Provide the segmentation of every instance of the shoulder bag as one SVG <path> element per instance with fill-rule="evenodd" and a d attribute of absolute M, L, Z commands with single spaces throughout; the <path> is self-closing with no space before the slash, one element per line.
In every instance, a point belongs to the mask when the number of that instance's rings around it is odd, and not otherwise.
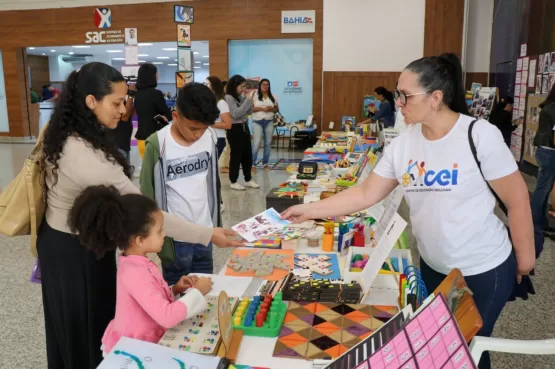
<path fill-rule="evenodd" d="M 31 253 L 37 258 L 36 242 L 37 238 L 37 232 L 43 219 L 46 207 L 44 173 L 40 167 L 40 160 L 43 154 L 43 147 L 42 143 L 45 127 L 39 135 L 36 145 L 26 160 L 22 169 L 19 174 L 15 177 L 0 195 L 0 233 L 4 234 L 10 237 L 22 235 L 31 235 Z"/>
<path fill-rule="evenodd" d="M 286 122 L 284 117 L 278 110 L 274 115 L 274 126 L 281 127 L 286 126 Z"/>
<path fill-rule="evenodd" d="M 468 130 L 468 138 L 474 159 L 483 178 L 491 192 L 497 201 L 501 210 L 508 216 L 508 210 L 501 199 L 490 185 L 486 178 L 484 176 L 481 168 L 481 164 L 478 158 L 477 151 L 472 135 L 472 133 L 475 123 L 479 120 L 475 119 L 471 123 Z M 535 289 L 531 280 L 530 276 L 526 275 L 522 276 L 522 280 L 519 285 L 516 281 L 513 287 L 513 291 L 508 301 L 513 301 L 517 298 L 522 298 L 523 300 L 527 300 L 529 294 L 535 294 Z M 507 225 L 508 238 L 511 239 L 510 229 Z M 534 270 L 532 270 L 529 275 L 534 275 Z M 513 256 L 514 254 L 514 245 L 513 247 Z"/>

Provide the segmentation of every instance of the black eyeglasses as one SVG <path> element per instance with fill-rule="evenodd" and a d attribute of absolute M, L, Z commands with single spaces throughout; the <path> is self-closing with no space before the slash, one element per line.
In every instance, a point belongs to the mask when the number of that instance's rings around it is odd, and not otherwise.
<path fill-rule="evenodd" d="M 397 89 L 394 89 L 393 96 L 394 94 L 394 100 L 397 101 L 400 106 L 405 106 L 409 97 L 427 94 L 429 92 L 422 92 L 410 94 L 408 94 L 401 92 Z"/>

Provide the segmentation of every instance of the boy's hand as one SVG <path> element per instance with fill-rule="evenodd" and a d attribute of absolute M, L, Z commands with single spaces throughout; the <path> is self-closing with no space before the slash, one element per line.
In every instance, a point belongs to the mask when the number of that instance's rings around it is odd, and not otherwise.
<path fill-rule="evenodd" d="M 212 290 L 213 282 L 210 278 L 204 277 L 202 277 L 197 280 L 193 286 L 193 288 L 195 288 L 200 291 L 204 296 Z"/>

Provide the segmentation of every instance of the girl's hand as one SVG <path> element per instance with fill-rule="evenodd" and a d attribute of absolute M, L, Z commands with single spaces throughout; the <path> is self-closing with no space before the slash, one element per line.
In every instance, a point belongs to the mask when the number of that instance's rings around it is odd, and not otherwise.
<path fill-rule="evenodd" d="M 192 276 L 182 276 L 178 282 L 173 286 L 173 291 L 175 295 L 178 295 L 183 293 L 188 289 L 192 287 L 198 281 L 199 277 L 194 275 Z"/>
<path fill-rule="evenodd" d="M 313 215 L 308 211 L 309 207 L 306 203 L 302 205 L 296 205 L 289 208 L 282 213 L 281 214 L 281 218 L 285 220 L 291 221 L 293 223 L 302 223 L 308 220 L 314 219 Z"/>
<path fill-rule="evenodd" d="M 204 277 L 200 277 L 193 286 L 193 288 L 195 288 L 200 291 L 204 296 L 212 290 L 213 282 L 210 278 Z"/>
<path fill-rule="evenodd" d="M 182 278 L 188 286 L 188 288 L 192 287 L 194 284 L 195 283 L 198 281 L 199 277 L 195 275 L 190 275 L 188 276 L 183 276 Z"/>

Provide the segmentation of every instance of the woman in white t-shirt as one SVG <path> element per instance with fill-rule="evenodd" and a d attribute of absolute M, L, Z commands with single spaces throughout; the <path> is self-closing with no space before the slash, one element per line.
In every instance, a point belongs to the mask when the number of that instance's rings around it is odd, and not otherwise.
<path fill-rule="evenodd" d="M 252 120 L 253 134 L 254 140 L 252 149 L 253 151 L 253 169 L 255 168 L 257 161 L 258 153 L 262 140 L 264 143 L 264 150 L 262 162 L 265 169 L 267 169 L 270 155 L 271 153 L 271 145 L 274 127 L 273 124 L 275 113 L 279 110 L 277 98 L 272 95 L 269 79 L 261 79 L 259 86 L 258 91 L 254 96 L 253 103 L 254 101 Z"/>
<path fill-rule="evenodd" d="M 228 105 L 224 98 L 225 97 L 224 84 L 217 76 L 208 76 L 205 83 L 211 90 L 215 94 L 217 102 L 217 106 L 220 112 L 219 118 L 215 122 L 213 126 L 218 139 L 217 144 L 218 160 L 221 157 L 226 147 L 226 130 L 231 129 L 232 121 Z M 222 200 L 220 208 L 223 213 L 225 207 Z"/>
<path fill-rule="evenodd" d="M 359 185 L 320 202 L 295 206 L 283 212 L 282 217 L 296 222 L 349 214 L 368 208 L 382 200 L 399 185 L 403 186 L 405 198 L 410 208 L 410 218 L 420 254 L 421 273 L 429 292 L 433 291 L 453 268 L 460 268 L 473 295 L 484 324 L 478 335 L 490 336 L 496 321 L 517 283 L 534 268 L 535 262 L 532 220 L 527 188 L 515 162 L 498 129 L 485 120 L 477 120 L 472 133 L 483 176 L 472 154 L 469 138 L 469 129 L 473 118 L 469 116 L 465 102 L 460 60 L 452 53 L 436 57 L 426 57 L 413 62 L 401 73 L 395 93 L 395 102 L 400 108 L 407 124 L 415 124 L 394 140 L 385 150 L 383 157 L 367 180 Z M 505 226 L 494 213 L 496 202 L 486 180 L 506 205 L 514 249 Z M 490 368 L 489 355 L 483 355 L 479 368 Z"/>
<path fill-rule="evenodd" d="M 213 126 L 218 138 L 217 146 L 218 150 L 218 160 L 226 147 L 226 130 L 231 129 L 232 121 L 228 105 L 224 98 L 225 97 L 224 86 L 221 80 L 215 76 L 208 76 L 205 83 L 209 87 L 216 96 L 217 106 L 220 112 L 220 115 Z"/>

